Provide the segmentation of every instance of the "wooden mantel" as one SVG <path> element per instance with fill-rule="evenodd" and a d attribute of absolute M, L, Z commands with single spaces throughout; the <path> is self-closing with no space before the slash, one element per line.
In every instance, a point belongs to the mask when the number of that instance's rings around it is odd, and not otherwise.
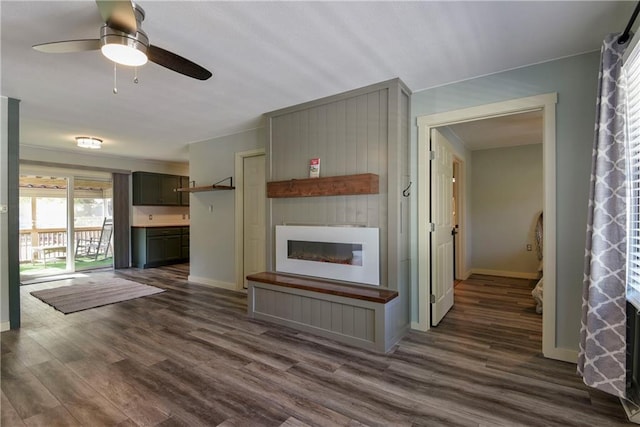
<path fill-rule="evenodd" d="M 272 198 L 303 197 L 331 196 L 340 195 L 354 195 L 375 194 L 379 194 L 379 179 L 378 175 L 369 173 L 363 174 L 301 179 L 294 179 L 283 181 L 267 182 L 267 197 Z"/>

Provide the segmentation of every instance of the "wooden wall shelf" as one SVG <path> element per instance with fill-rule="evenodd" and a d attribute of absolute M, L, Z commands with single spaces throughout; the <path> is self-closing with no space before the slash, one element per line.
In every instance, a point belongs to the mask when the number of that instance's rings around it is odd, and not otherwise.
<path fill-rule="evenodd" d="M 178 192 L 196 192 L 213 191 L 228 190 L 232 190 L 236 188 L 234 186 L 218 185 L 208 185 L 206 186 L 191 187 L 185 188 L 179 188 L 175 190 Z"/>
<path fill-rule="evenodd" d="M 272 198 L 305 197 L 330 196 L 341 195 L 354 195 L 375 194 L 379 194 L 379 177 L 375 174 L 368 173 L 363 174 L 303 179 L 295 179 L 283 181 L 267 182 L 267 197 Z"/>
<path fill-rule="evenodd" d="M 180 188 L 175 189 L 175 191 L 180 192 L 198 192 L 213 191 L 230 190 L 234 190 L 235 188 L 233 185 L 233 177 L 229 177 L 215 183 L 211 185 Z M 226 181 L 229 180 L 230 184 L 228 185 L 220 185 L 220 182 Z"/>

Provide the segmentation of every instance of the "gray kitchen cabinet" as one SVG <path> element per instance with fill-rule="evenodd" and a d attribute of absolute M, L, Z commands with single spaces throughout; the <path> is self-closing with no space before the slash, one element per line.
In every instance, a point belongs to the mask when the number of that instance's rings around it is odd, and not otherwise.
<path fill-rule="evenodd" d="M 181 206 L 181 194 L 174 191 L 181 186 L 181 177 L 177 175 L 162 174 L 147 172 L 133 172 L 132 176 L 133 188 L 133 205 L 166 206 Z"/>
<path fill-rule="evenodd" d="M 172 226 L 170 227 L 132 227 L 132 246 L 133 266 L 140 268 L 147 268 L 184 262 L 189 260 L 188 243 L 189 227 L 179 226 Z M 185 234 L 187 237 L 186 242 L 187 250 L 184 249 L 185 239 L 184 239 Z"/>

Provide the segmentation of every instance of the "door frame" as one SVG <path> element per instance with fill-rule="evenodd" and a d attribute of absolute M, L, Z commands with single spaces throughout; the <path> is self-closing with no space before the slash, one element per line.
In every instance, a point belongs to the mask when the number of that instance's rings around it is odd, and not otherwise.
<path fill-rule="evenodd" d="M 236 290 L 241 291 L 245 291 L 243 274 L 244 270 L 244 215 L 244 159 L 249 157 L 264 156 L 266 162 L 266 150 L 263 148 L 235 153 L 235 219 L 235 246 L 236 250 L 235 255 L 235 282 Z M 266 196 L 266 187 L 265 189 L 265 198 Z"/>
<path fill-rule="evenodd" d="M 574 351 L 558 348 L 556 344 L 556 169 L 556 113 L 557 93 L 549 93 L 423 116 L 417 117 L 418 133 L 418 214 L 418 269 L 417 288 L 418 304 L 417 321 L 412 321 L 411 328 L 423 331 L 429 330 L 431 317 L 429 300 L 430 284 L 430 264 L 429 233 L 427 226 L 430 211 L 429 182 L 430 173 L 429 154 L 429 136 L 432 128 L 459 123 L 514 114 L 535 110 L 543 110 L 543 153 L 544 193 L 543 208 L 545 215 L 544 241 L 548 243 L 543 246 L 543 268 L 545 272 L 545 283 L 542 337 L 542 352 L 545 357 L 572 362 L 576 361 L 577 355 Z"/>
<path fill-rule="evenodd" d="M 454 280 L 467 279 L 465 266 L 466 267 L 464 255 L 466 249 L 463 237 L 466 228 L 462 225 L 464 220 L 463 208 L 466 201 L 464 197 L 464 184 L 465 172 L 464 170 L 465 164 L 464 160 L 454 154 L 453 159 L 453 167 L 456 180 L 454 187 L 456 191 L 456 195 L 454 208 L 456 213 L 456 218 L 458 226 L 456 235 L 454 237 L 454 243 L 456 250 L 454 259 L 455 265 L 454 276 Z"/>

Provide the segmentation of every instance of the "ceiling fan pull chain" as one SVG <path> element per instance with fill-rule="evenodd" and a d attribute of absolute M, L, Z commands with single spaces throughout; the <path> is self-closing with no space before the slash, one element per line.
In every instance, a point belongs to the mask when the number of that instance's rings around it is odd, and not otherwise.
<path fill-rule="evenodd" d="M 113 93 L 116 94 L 118 93 L 117 86 L 117 66 L 115 62 L 114 63 L 114 82 Z"/>
<path fill-rule="evenodd" d="M 133 80 L 135 84 L 138 84 L 139 82 L 137 73 L 138 67 L 134 67 L 134 80 Z"/>

